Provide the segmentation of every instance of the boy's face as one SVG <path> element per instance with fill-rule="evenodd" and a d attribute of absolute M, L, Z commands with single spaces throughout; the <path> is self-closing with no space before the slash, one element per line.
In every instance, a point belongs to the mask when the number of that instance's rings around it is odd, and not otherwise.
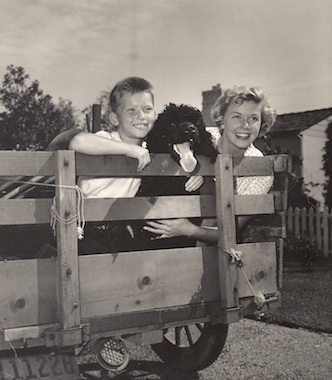
<path fill-rule="evenodd" d="M 139 144 L 147 135 L 152 128 L 156 118 L 152 96 L 150 92 L 139 92 L 141 93 L 127 94 L 122 97 L 116 112 L 113 116 L 115 117 L 118 128 L 119 135 L 124 142 L 135 144 Z"/>

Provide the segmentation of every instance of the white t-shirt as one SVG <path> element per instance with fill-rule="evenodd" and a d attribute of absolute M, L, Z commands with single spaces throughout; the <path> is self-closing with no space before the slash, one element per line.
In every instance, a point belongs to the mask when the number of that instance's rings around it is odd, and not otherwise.
<path fill-rule="evenodd" d="M 82 189 L 83 193 L 86 198 L 110 198 L 135 197 L 138 191 L 141 184 L 141 178 L 132 178 L 110 177 L 101 177 L 81 176 L 78 181 L 78 185 Z M 118 132 L 114 131 L 110 132 L 101 130 L 103 131 L 97 131 L 96 135 L 112 140 L 121 142 L 122 141 Z"/>

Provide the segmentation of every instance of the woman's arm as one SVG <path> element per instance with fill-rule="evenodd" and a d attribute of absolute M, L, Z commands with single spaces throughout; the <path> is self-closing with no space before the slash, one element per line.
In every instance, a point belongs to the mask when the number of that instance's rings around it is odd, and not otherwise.
<path fill-rule="evenodd" d="M 179 218 L 181 219 L 174 219 L 151 221 L 147 221 L 148 226 L 142 227 L 148 231 L 160 235 L 158 238 L 168 238 L 178 236 L 184 236 L 196 239 L 204 242 L 211 243 L 216 243 L 218 240 L 218 230 L 215 228 L 206 228 L 202 226 L 198 226 L 192 223 L 187 219 Z"/>

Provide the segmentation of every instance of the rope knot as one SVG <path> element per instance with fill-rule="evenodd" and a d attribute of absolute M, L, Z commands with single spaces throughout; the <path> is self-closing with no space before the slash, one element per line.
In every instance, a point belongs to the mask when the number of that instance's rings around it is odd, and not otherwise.
<path fill-rule="evenodd" d="M 77 195 L 77 212 L 73 216 L 66 218 L 62 218 L 59 214 L 56 207 L 56 200 L 54 196 L 53 201 L 50 211 L 51 217 L 50 225 L 54 232 L 54 236 L 56 233 L 56 221 L 63 223 L 67 225 L 71 224 L 75 222 L 77 223 L 77 238 L 81 241 L 84 237 L 84 229 L 85 225 L 84 210 L 84 196 L 82 191 L 80 187 L 76 185 L 77 186 L 62 186 L 64 187 L 75 190 Z"/>
<path fill-rule="evenodd" d="M 241 251 L 239 251 L 233 248 L 229 248 L 231 249 L 224 251 L 226 252 L 231 256 L 232 260 L 231 262 L 234 263 L 234 262 L 238 262 L 242 264 L 241 260 L 243 256 L 243 252 Z"/>

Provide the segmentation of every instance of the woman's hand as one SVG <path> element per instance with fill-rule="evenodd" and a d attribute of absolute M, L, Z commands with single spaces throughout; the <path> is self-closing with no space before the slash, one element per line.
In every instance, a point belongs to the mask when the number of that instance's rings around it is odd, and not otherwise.
<path fill-rule="evenodd" d="M 201 176 L 191 176 L 185 184 L 185 190 L 188 192 L 192 192 L 197 190 L 202 186 L 204 182 L 204 178 Z"/>
<path fill-rule="evenodd" d="M 167 238 L 179 236 L 191 236 L 194 231 L 195 225 L 188 220 L 189 219 L 180 218 L 178 219 L 159 220 L 155 221 L 147 221 L 148 226 L 144 226 L 143 229 L 152 233 L 159 235 L 161 235 L 156 238 L 160 239 L 163 238 Z"/>

